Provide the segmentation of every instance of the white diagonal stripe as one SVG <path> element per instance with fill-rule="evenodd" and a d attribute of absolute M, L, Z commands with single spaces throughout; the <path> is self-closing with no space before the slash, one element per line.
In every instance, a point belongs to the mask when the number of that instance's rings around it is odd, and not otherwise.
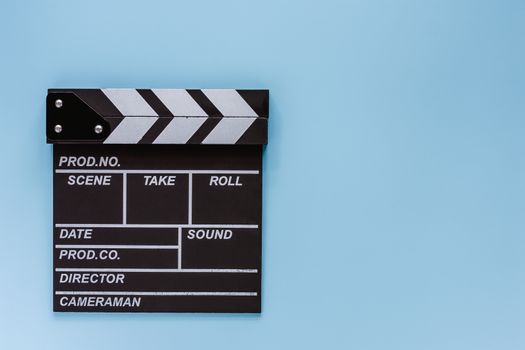
<path fill-rule="evenodd" d="M 103 92 L 110 100 L 121 113 L 125 116 L 158 116 L 156 112 L 152 108 L 144 99 L 135 89 L 102 89 Z"/>
<path fill-rule="evenodd" d="M 243 117 L 256 117 L 258 116 L 252 108 L 248 104 L 239 94 L 235 89 L 203 89 L 202 91 L 207 97 L 217 108 L 224 116 Z"/>
<path fill-rule="evenodd" d="M 156 117 L 127 117 L 122 120 L 115 129 L 107 138 L 103 143 L 110 144 L 135 144 L 139 142 L 147 131 L 148 131 L 158 118 Z"/>
<path fill-rule="evenodd" d="M 182 89 L 152 89 L 153 93 L 155 94 L 174 116 L 207 116 L 207 114 L 200 106 L 190 95 L 186 90 Z"/>
<path fill-rule="evenodd" d="M 153 143 L 161 144 L 165 143 L 184 144 L 189 140 L 205 121 L 208 117 L 193 117 L 189 118 L 181 117 L 175 117 L 166 127 L 159 135 Z"/>
<path fill-rule="evenodd" d="M 204 144 L 235 144 L 257 118 L 222 118 L 215 128 L 214 128 L 202 142 Z"/>

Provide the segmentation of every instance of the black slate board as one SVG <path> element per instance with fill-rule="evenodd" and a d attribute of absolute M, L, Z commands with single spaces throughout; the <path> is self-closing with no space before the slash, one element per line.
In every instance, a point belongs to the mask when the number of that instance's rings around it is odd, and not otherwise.
<path fill-rule="evenodd" d="M 245 312 L 258 313 L 261 309 L 261 265 L 262 145 L 212 145 L 132 145 L 54 144 L 54 241 L 54 311 L 121 312 Z"/>

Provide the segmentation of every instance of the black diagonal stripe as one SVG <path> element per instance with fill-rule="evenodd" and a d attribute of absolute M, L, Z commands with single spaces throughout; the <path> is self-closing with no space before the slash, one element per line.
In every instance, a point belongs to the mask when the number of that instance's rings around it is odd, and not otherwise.
<path fill-rule="evenodd" d="M 121 113 L 100 89 L 49 89 L 49 92 L 72 92 L 76 95 L 85 103 L 90 107 L 98 114 L 103 118 L 112 117 L 122 117 Z"/>
<path fill-rule="evenodd" d="M 201 144 L 202 142 L 216 126 L 219 122 L 220 122 L 221 118 L 208 118 L 202 125 L 187 142 L 187 144 Z"/>
<path fill-rule="evenodd" d="M 200 106 L 206 113 L 209 117 L 195 133 L 187 142 L 187 144 L 201 144 L 202 142 L 217 125 L 220 121 L 223 116 L 222 114 L 210 100 L 206 96 L 201 90 L 186 90 L 190 95 Z"/>
<path fill-rule="evenodd" d="M 109 123 L 111 132 L 115 130 L 117 126 L 121 123 L 124 118 L 125 117 L 110 117 L 104 119 Z"/>
<path fill-rule="evenodd" d="M 207 114 L 210 117 L 224 117 L 221 113 L 216 107 L 206 96 L 201 90 L 186 90 L 190 95 L 200 106 Z"/>
<path fill-rule="evenodd" d="M 235 144 L 267 144 L 267 135 L 268 131 L 267 129 L 268 123 L 268 119 L 264 118 L 257 118 L 252 124 L 238 140 Z"/>
<path fill-rule="evenodd" d="M 154 141 L 159 135 L 166 127 L 171 121 L 173 118 L 164 117 L 162 118 L 158 118 L 157 120 L 150 129 L 149 129 L 138 143 L 141 144 L 152 144 Z"/>
<path fill-rule="evenodd" d="M 236 90 L 251 108 L 256 112 L 259 117 L 268 118 L 269 112 L 269 90 Z"/>
<path fill-rule="evenodd" d="M 155 94 L 149 89 L 137 89 L 137 91 L 152 108 L 157 114 L 160 117 L 173 117 L 173 115 L 169 110 Z"/>

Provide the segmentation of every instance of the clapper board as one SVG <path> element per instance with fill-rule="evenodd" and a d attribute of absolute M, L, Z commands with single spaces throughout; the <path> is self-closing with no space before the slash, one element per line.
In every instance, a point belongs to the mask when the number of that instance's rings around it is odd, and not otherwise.
<path fill-rule="evenodd" d="M 54 311 L 65 312 L 240 312 L 259 313 L 261 308 L 262 155 L 267 139 L 269 92 L 265 90 L 212 89 L 208 90 L 160 89 L 49 89 L 47 97 L 47 142 L 53 144 L 53 187 Z"/>

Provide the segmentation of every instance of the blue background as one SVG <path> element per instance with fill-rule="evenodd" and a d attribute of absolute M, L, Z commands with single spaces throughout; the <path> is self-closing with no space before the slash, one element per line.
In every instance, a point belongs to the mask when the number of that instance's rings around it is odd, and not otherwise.
<path fill-rule="evenodd" d="M 191 349 L 204 348 L 237 349 L 333 348 L 356 349 L 525 349 L 525 161 L 525 3 L 521 1 L 283 1 L 271 0 L 257 1 L 2 1 L 0 5 L 0 91 L 1 151 L 0 192 L 1 233 L 0 256 L 0 349 Z M 51 146 L 45 144 L 45 94 L 48 87 L 206 87 L 269 88 L 271 92 L 270 135 L 264 161 L 264 255 L 263 314 L 258 315 L 133 314 L 56 314 L 52 313 Z"/>

